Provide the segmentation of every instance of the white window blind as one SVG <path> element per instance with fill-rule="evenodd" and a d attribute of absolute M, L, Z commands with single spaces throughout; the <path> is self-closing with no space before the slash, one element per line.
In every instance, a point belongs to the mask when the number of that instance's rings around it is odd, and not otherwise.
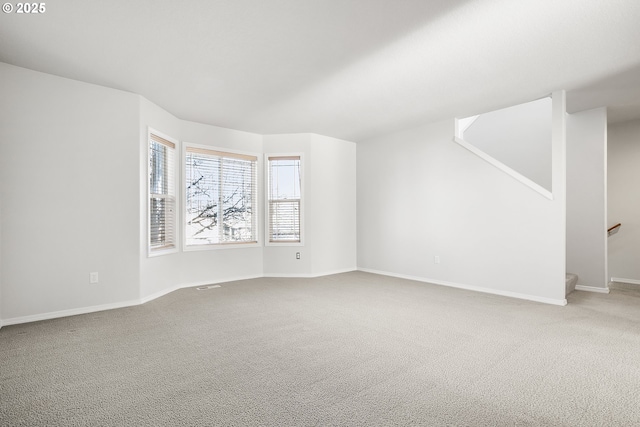
<path fill-rule="evenodd" d="M 149 248 L 150 252 L 175 248 L 175 207 L 176 203 L 175 196 L 175 144 L 157 135 L 150 133 L 149 138 Z"/>
<path fill-rule="evenodd" d="M 269 156 L 268 161 L 268 240 L 273 243 L 282 242 L 301 242 L 301 228 L 300 224 L 301 216 L 301 156 Z"/>
<path fill-rule="evenodd" d="M 232 244 L 257 242 L 257 156 L 239 154 L 187 146 L 185 159 L 186 211 L 185 242 L 187 246 Z"/>

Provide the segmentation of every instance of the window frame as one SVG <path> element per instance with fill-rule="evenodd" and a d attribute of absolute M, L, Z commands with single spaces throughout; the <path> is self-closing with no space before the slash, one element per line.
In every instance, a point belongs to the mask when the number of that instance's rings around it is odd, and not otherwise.
<path fill-rule="evenodd" d="M 258 247 L 262 245 L 261 238 L 260 222 L 261 214 L 261 189 L 260 181 L 261 171 L 261 157 L 259 153 L 234 149 L 223 147 L 183 142 L 182 146 L 181 169 L 180 173 L 181 179 L 181 198 L 180 211 L 183 216 L 181 222 L 182 240 L 181 238 L 183 252 L 197 251 L 218 250 Z M 189 148 L 229 154 L 239 156 L 254 157 L 256 163 L 255 182 L 254 186 L 256 193 L 253 197 L 255 208 L 253 223 L 256 229 L 254 233 L 256 240 L 244 242 L 230 242 L 214 243 L 198 245 L 191 245 L 187 244 L 187 215 L 186 211 L 187 207 L 187 190 L 186 185 L 188 181 L 186 176 L 187 170 L 186 164 L 187 156 L 187 152 Z"/>
<path fill-rule="evenodd" d="M 265 246 L 274 246 L 278 247 L 285 246 L 304 246 L 305 234 L 305 191 L 304 154 L 299 152 L 291 152 L 279 153 L 265 153 L 264 158 L 265 169 L 264 176 L 265 186 L 264 190 L 265 194 L 264 199 L 265 212 L 264 235 Z M 299 157 L 300 163 L 300 187 L 299 217 L 300 241 L 272 241 L 269 236 L 270 222 L 270 184 L 270 158 L 285 158 L 288 157 Z"/>
<path fill-rule="evenodd" d="M 160 256 L 179 252 L 179 229 L 178 224 L 180 215 L 178 210 L 179 202 L 179 170 L 178 165 L 180 144 L 178 140 L 169 136 L 150 127 L 147 128 L 146 152 L 146 163 L 147 172 L 145 176 L 147 193 L 146 202 L 146 225 L 147 257 L 153 257 Z M 173 150 L 173 156 L 172 163 L 166 173 L 173 172 L 173 180 L 169 184 L 173 191 L 173 210 L 174 208 L 173 222 L 172 243 L 164 246 L 156 247 L 152 246 L 151 241 L 151 200 L 156 193 L 151 193 L 151 149 L 152 135 L 166 142 L 159 141 L 155 141 Z M 168 193 L 167 198 L 172 197 Z M 167 176 L 165 179 L 170 180 Z M 173 143 L 173 147 L 169 146 Z"/>

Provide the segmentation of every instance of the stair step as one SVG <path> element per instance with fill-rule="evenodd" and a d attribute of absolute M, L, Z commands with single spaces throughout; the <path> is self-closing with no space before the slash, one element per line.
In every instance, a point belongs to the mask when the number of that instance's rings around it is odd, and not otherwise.
<path fill-rule="evenodd" d="M 565 287 L 565 291 L 566 291 L 565 295 L 567 295 L 575 290 L 575 286 L 576 286 L 578 280 L 578 276 L 576 275 L 571 273 L 567 273 L 566 276 Z"/>

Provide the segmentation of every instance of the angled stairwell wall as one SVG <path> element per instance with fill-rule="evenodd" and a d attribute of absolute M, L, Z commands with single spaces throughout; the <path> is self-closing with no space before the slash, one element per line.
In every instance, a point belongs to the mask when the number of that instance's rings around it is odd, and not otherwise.
<path fill-rule="evenodd" d="M 459 127 L 456 141 L 467 148 L 476 149 L 477 154 L 486 155 L 485 159 L 500 167 L 504 170 L 508 169 L 508 173 L 545 195 L 549 195 L 552 189 L 552 158 L 551 154 L 552 144 L 552 101 L 550 97 L 546 97 L 534 101 L 478 115 L 464 128 Z"/>
<path fill-rule="evenodd" d="M 552 152 L 551 169 L 552 173 L 551 198 L 543 196 L 470 151 L 451 141 L 454 121 L 448 120 L 373 138 L 357 144 L 357 165 L 358 269 L 411 278 L 438 284 L 476 290 L 557 304 L 565 304 L 565 92 L 556 92 L 553 98 Z"/>

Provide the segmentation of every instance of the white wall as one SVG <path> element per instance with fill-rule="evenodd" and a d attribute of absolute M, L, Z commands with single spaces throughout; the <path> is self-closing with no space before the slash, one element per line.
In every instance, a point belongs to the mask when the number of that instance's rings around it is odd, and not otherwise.
<path fill-rule="evenodd" d="M 5 324 L 56 315 L 137 303 L 181 286 L 262 276 L 318 275 L 360 268 L 559 303 L 564 299 L 564 143 L 554 142 L 553 202 L 543 197 L 452 142 L 453 122 L 446 121 L 376 138 L 358 145 L 318 135 L 261 135 L 182 121 L 137 95 L 48 75 L 0 63 L 0 228 L 2 235 L 0 246 L 0 311 Z M 305 234 L 303 247 L 261 247 L 182 252 L 148 259 L 146 234 L 147 126 L 185 142 L 256 153 L 261 157 L 259 174 L 263 177 L 263 152 L 298 152 L 304 155 Z M 88 284 L 90 271 L 100 273 L 100 284 Z M 554 141 L 565 131 L 556 119 Z M 433 264 L 433 255 L 441 256 L 441 264 Z M 260 224 L 264 225 L 264 212 L 260 211 Z M 295 252 L 301 252 L 302 260 L 295 260 Z M 260 186 L 261 206 L 265 189 Z"/>
<path fill-rule="evenodd" d="M 302 243 L 298 245 L 287 244 L 279 245 L 269 245 L 264 247 L 264 273 L 268 276 L 310 276 L 312 272 L 312 258 L 311 245 L 309 241 L 309 233 L 311 225 L 307 221 L 308 215 L 310 191 L 309 181 L 311 178 L 309 170 L 311 134 L 282 134 L 280 135 L 265 135 L 263 139 L 265 155 L 275 154 L 298 153 L 302 155 L 302 179 L 303 183 L 302 190 Z M 295 259 L 298 251 L 301 255 L 300 259 Z M 266 225 L 261 229 L 264 231 Z"/>
<path fill-rule="evenodd" d="M 357 269 L 356 250 L 357 241 L 356 236 L 356 144 L 346 141 L 313 134 L 310 143 L 310 153 L 307 164 L 307 180 L 308 196 L 306 205 L 307 233 L 312 250 L 312 260 L 311 271 L 314 276 Z"/>
<path fill-rule="evenodd" d="M 266 140 L 271 151 L 301 152 L 305 155 L 307 208 L 304 221 L 307 226 L 304 247 L 265 248 L 261 246 L 179 252 L 155 257 L 147 256 L 147 132 L 149 127 L 178 140 L 179 164 L 182 171 L 182 142 L 257 154 L 259 158 L 259 225 L 264 226 L 263 136 L 256 134 L 179 120 L 168 112 L 137 95 L 36 72 L 0 63 L 0 142 L 0 228 L 2 235 L 0 246 L 0 314 L 4 323 L 8 324 L 135 304 L 156 297 L 179 287 L 270 275 L 317 275 L 355 269 L 355 144 L 315 135 L 284 135 Z M 89 272 L 99 272 L 99 284 L 89 285 Z M 294 260 L 297 251 L 302 252 L 302 260 Z M 328 163 L 332 173 L 326 174 Z"/>
<path fill-rule="evenodd" d="M 2 235 L 2 191 L 0 185 L 0 329 L 3 324 L 2 318 L 3 320 L 3 316 L 2 314 L 3 310 L 2 295 L 2 280 L 3 276 L 2 271 L 2 240 L 3 242 Z"/>
<path fill-rule="evenodd" d="M 110 304 L 137 299 L 139 292 L 138 248 L 140 235 L 138 218 L 139 194 L 138 182 L 139 97 L 132 94 L 36 72 L 0 63 L 0 180 L 2 235 L 1 249 L 2 267 L 2 314 L 5 324 L 41 314 Z M 89 272 L 99 272 L 99 284 L 89 285 Z"/>
<path fill-rule="evenodd" d="M 179 268 L 181 285 L 219 282 L 252 277 L 261 277 L 263 273 L 263 247 L 252 247 L 232 249 L 228 248 L 202 251 L 186 251 L 179 254 L 180 261 Z M 253 153 L 257 155 L 259 159 L 258 177 L 262 177 L 262 136 L 257 134 L 212 126 L 192 122 L 182 121 L 181 141 L 189 143 L 212 146 L 237 151 Z M 263 190 L 259 184 L 258 205 L 261 206 Z M 263 213 L 260 207 L 258 223 L 262 224 Z M 260 242 L 264 241 L 259 235 Z"/>
<path fill-rule="evenodd" d="M 438 283 L 464 287 L 560 304 L 564 303 L 565 252 L 564 121 L 564 95 L 559 93 L 554 99 L 553 164 L 553 200 L 549 200 L 453 142 L 454 122 L 449 120 L 383 136 L 359 143 L 357 147 L 357 241 L 358 267 L 364 270 L 382 272 Z M 440 256 L 440 264 L 434 264 L 434 256 Z"/>
<path fill-rule="evenodd" d="M 270 245 L 264 247 L 264 270 L 266 275 L 275 276 L 314 276 L 356 270 L 356 145 L 350 142 L 314 134 L 264 135 L 264 153 L 300 153 L 303 157 L 302 169 L 303 173 L 303 230 L 302 245 Z M 301 253 L 301 259 L 296 259 L 296 252 Z"/>
<path fill-rule="evenodd" d="M 618 233 L 608 238 L 608 268 L 610 276 L 619 280 L 640 284 L 640 145 L 640 120 L 635 120 L 618 124 L 611 125 L 608 130 L 608 216 L 609 226 L 621 223 L 622 225 Z"/>
<path fill-rule="evenodd" d="M 480 115 L 464 133 L 464 140 L 546 189 L 551 190 L 551 131 L 551 98 L 543 98 L 538 100 L 487 113 Z"/>
<path fill-rule="evenodd" d="M 262 273 L 262 247 L 230 248 L 194 251 L 186 251 L 151 257 L 147 257 L 147 205 L 145 196 L 140 199 L 140 222 L 141 226 L 140 241 L 140 278 L 141 298 L 145 300 L 174 289 L 178 287 L 221 282 L 252 277 L 260 277 Z M 143 195 L 147 193 L 147 152 L 148 148 L 147 133 L 148 126 L 181 142 L 177 146 L 178 155 L 178 177 L 182 176 L 182 146 L 184 142 L 253 153 L 262 158 L 262 135 L 180 120 L 149 101 L 143 98 L 141 102 L 140 139 L 140 188 Z M 178 245 L 182 248 L 182 207 L 178 203 Z M 263 212 L 258 212 L 260 225 Z M 180 192 L 180 198 L 185 196 Z"/>
<path fill-rule="evenodd" d="M 140 266 L 140 297 L 144 299 L 156 294 L 161 293 L 174 288 L 181 283 L 179 257 L 175 254 L 160 256 L 148 257 L 148 203 L 147 198 L 149 174 L 148 157 L 148 128 L 150 127 L 156 131 L 171 137 L 179 141 L 182 130 L 182 122 L 172 115 L 146 99 L 140 97 L 140 120 L 139 124 L 140 132 L 139 140 L 140 178 L 139 216 L 140 220 L 139 250 Z M 176 151 L 178 163 L 180 163 L 181 144 L 177 144 Z M 181 218 L 180 209 L 176 209 L 178 225 Z M 178 243 L 181 233 L 181 227 L 177 227 Z M 181 170 L 178 166 L 177 174 Z"/>
<path fill-rule="evenodd" d="M 607 288 L 608 280 L 607 276 L 606 191 L 607 114 L 605 108 L 601 108 L 568 115 L 567 122 L 567 271 L 578 276 L 577 285 L 599 288 Z"/>

